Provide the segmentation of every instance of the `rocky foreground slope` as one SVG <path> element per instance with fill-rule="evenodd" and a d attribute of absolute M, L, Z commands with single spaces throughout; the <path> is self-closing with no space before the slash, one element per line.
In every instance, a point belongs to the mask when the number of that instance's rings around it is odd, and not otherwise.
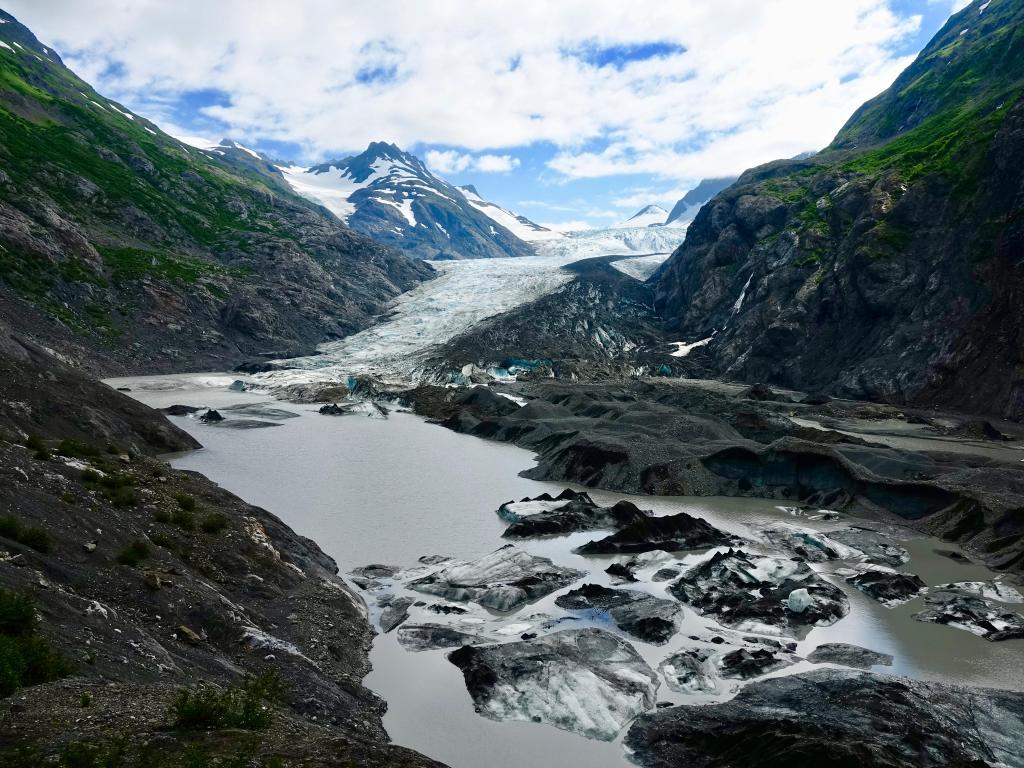
<path fill-rule="evenodd" d="M 64 65 L 58 56 L 9 14 L 0 12 L 0 283 L 0 310 L 12 326 L 98 371 L 171 371 L 218 368 L 264 352 L 278 357 L 308 352 L 318 342 L 347 335 L 368 325 L 390 299 L 432 274 L 427 266 L 348 229 L 327 211 L 295 194 L 271 165 L 240 150 L 191 148 L 163 133 L 157 126 L 99 94 Z"/>
<path fill-rule="evenodd" d="M 1019 309 L 1024 289 L 1024 181 L 1019 171 L 1024 161 L 1024 3 L 1019 0 L 978 0 L 953 16 L 891 88 L 859 109 L 826 150 L 804 159 L 775 162 L 750 170 L 702 209 L 689 228 L 686 240 L 655 278 L 658 309 L 683 341 L 711 340 L 707 348 L 717 376 L 903 403 L 930 404 L 1018 419 L 1024 416 L 1024 330 Z"/>
<path fill-rule="evenodd" d="M 236 766 L 423 766 L 436 764 L 410 751 L 390 746 L 381 723 L 384 704 L 362 686 L 372 632 L 362 603 L 337 575 L 336 564 L 312 542 L 301 537 L 268 512 L 249 505 L 197 474 L 173 470 L 151 455 L 195 446 L 195 442 L 161 415 L 63 365 L 41 349 L 4 331 L 0 338 L 0 697 L 0 764 L 16 766 L 147 766 L 205 768 Z"/>

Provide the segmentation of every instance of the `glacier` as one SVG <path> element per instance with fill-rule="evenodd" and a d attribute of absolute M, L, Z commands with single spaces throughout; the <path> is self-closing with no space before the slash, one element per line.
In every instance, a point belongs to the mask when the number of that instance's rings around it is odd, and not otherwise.
<path fill-rule="evenodd" d="M 683 239 L 686 229 L 673 227 L 643 227 L 586 231 L 535 244 L 538 255 L 525 257 L 427 262 L 438 272 L 437 277 L 396 298 L 378 324 L 343 339 L 318 346 L 319 355 L 275 361 L 279 369 L 253 375 L 253 385 L 274 391 L 295 384 L 343 382 L 350 376 L 371 375 L 389 383 L 412 384 L 430 377 L 426 364 L 434 349 L 486 319 L 545 296 L 572 280 L 572 274 L 561 268 L 576 261 L 592 257 L 620 255 L 628 257 L 613 263 L 618 269 L 639 279 L 656 268 Z"/>

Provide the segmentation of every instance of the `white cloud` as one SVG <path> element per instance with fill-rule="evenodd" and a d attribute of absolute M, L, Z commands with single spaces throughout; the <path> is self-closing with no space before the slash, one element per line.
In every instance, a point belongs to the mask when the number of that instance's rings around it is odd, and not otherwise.
<path fill-rule="evenodd" d="M 888 85 L 907 61 L 894 53 L 895 45 L 916 30 L 921 19 L 896 15 L 888 0 L 719 0 L 713 4 L 699 0 L 559 0 L 495 0 L 485 3 L 409 3 L 398 0 L 306 0 L 299 6 L 267 0 L 132 0 L 10 0 L 7 6 L 98 89 L 147 117 L 176 119 L 175 99 L 197 91 L 227 94 L 202 108 L 202 114 L 242 141 L 272 140 L 297 143 L 310 159 L 330 158 L 383 138 L 407 146 L 419 143 L 456 148 L 426 158 L 438 172 L 511 170 L 519 161 L 507 151 L 547 142 L 558 149 L 550 168 L 567 179 L 644 172 L 687 184 L 703 176 L 737 172 L 752 165 L 826 144 L 856 106 Z M 686 51 L 605 68 L 567 52 L 656 41 L 683 47 Z"/>
<path fill-rule="evenodd" d="M 490 172 L 508 172 L 519 166 L 520 162 L 518 158 L 508 155 L 484 154 L 477 156 L 467 153 L 461 153 L 455 150 L 428 150 L 425 155 L 426 164 L 434 171 L 443 174 L 463 173 L 467 171 Z"/>
<path fill-rule="evenodd" d="M 570 220 L 557 223 L 540 223 L 540 226 L 559 232 L 569 232 L 589 230 L 595 228 L 589 222 L 582 220 Z"/>

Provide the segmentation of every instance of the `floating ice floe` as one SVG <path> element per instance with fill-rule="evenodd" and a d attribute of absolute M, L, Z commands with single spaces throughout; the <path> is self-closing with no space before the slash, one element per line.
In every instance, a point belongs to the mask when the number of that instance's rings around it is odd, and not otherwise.
<path fill-rule="evenodd" d="M 673 595 L 702 613 L 712 616 L 724 625 L 746 631 L 779 632 L 805 627 L 833 624 L 849 612 L 849 602 L 842 590 L 821 578 L 804 561 L 749 554 L 741 550 L 720 551 L 684 573 L 669 589 Z"/>
<path fill-rule="evenodd" d="M 659 683 L 657 676 L 629 643 L 602 629 L 561 630 L 535 639 L 497 645 L 465 646 L 449 654 L 448 659 L 461 669 L 477 712 L 492 719 L 542 722 L 595 739 L 611 740 L 638 714 L 653 707 Z"/>
<path fill-rule="evenodd" d="M 584 572 L 554 564 L 550 559 L 531 555 L 511 545 L 507 545 L 475 561 L 453 564 L 426 576 L 408 582 L 406 586 L 410 589 L 455 601 L 471 601 L 498 611 L 512 611 L 525 604 L 564 587 L 584 576 Z"/>

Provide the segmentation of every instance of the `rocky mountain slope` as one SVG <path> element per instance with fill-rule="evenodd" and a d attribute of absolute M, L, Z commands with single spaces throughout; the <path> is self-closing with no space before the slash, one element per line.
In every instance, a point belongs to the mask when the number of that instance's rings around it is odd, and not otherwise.
<path fill-rule="evenodd" d="M 520 239 L 526 242 L 537 242 L 549 240 L 556 240 L 566 237 L 563 233 L 552 230 L 537 224 L 524 216 L 516 214 L 494 203 L 484 199 L 473 185 L 465 185 L 457 188 L 462 192 L 469 204 L 501 226 L 507 229 Z"/>
<path fill-rule="evenodd" d="M 255 354 L 307 351 L 317 342 L 364 328 L 391 298 L 431 275 L 426 266 L 348 229 L 323 210 L 294 194 L 266 161 L 234 146 L 201 150 L 180 143 L 148 121 L 103 97 L 64 66 L 59 57 L 9 14 L 0 12 L 0 289 L 0 309 L 10 323 L 70 357 L 103 372 L 218 367 Z"/>
<path fill-rule="evenodd" d="M 1019 169 L 1024 161 L 1024 4 L 1019 0 L 976 1 L 951 18 L 891 88 L 858 110 L 828 148 L 813 156 L 753 168 L 701 210 L 689 229 L 686 241 L 656 276 L 657 306 L 684 341 L 712 338 L 707 348 L 718 375 L 897 402 L 941 405 L 1021 419 L 1024 415 L 1024 323 L 1019 309 L 1024 291 L 1024 185 Z"/>
<path fill-rule="evenodd" d="M 534 253 L 529 245 L 469 202 L 462 191 L 432 174 L 419 159 L 392 144 L 374 141 L 361 154 L 312 167 L 284 166 L 280 168 L 285 180 L 296 192 L 321 203 L 352 228 L 421 259 L 489 258 L 528 255 Z"/>
<path fill-rule="evenodd" d="M 248 505 L 198 474 L 173 470 L 151 455 L 195 446 L 195 442 L 159 414 L 68 367 L 38 347 L 0 327 L 0 671 L 0 696 L 6 697 L 0 725 L 0 763 L 6 766 L 200 768 L 235 766 L 429 766 L 437 763 L 390 744 L 380 721 L 385 704 L 362 686 L 371 634 L 363 603 L 336 574 L 336 565 L 314 543 L 295 534 L 271 513 Z"/>
<path fill-rule="evenodd" d="M 702 206 L 720 192 L 728 187 L 736 181 L 736 177 L 721 177 L 717 178 L 704 179 L 695 187 L 678 200 L 666 217 L 665 224 L 681 225 L 692 221 Z"/>

